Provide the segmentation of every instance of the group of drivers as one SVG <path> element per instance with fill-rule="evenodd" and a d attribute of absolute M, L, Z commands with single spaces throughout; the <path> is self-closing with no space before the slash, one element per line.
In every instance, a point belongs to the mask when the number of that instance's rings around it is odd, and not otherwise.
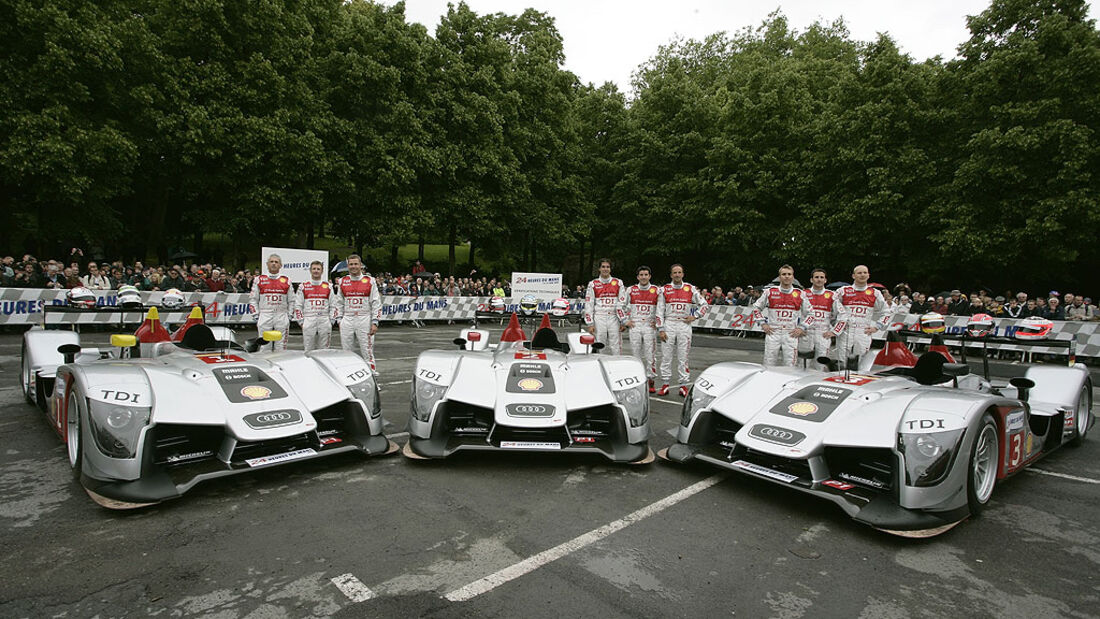
<path fill-rule="evenodd" d="M 373 351 L 373 341 L 381 315 L 381 295 L 375 279 L 364 272 L 361 257 L 353 254 L 347 258 L 348 273 L 331 285 L 325 277 L 324 266 L 319 260 L 310 264 L 311 281 L 301 282 L 295 291 L 288 277 L 281 275 L 282 261 L 278 255 L 272 254 L 267 260 L 268 273 L 255 277 L 250 295 L 251 310 L 257 314 L 257 327 L 260 334 L 268 330 L 277 330 L 286 334 L 292 317 L 302 328 L 305 351 L 328 348 L 334 322 L 339 321 L 341 346 L 345 350 L 358 352 L 375 372 L 376 366 Z M 274 345 L 279 349 L 286 349 L 285 337 Z"/>
<path fill-rule="evenodd" d="M 584 320 L 589 332 L 612 354 L 622 354 L 621 332 L 627 330 L 633 355 L 642 361 L 646 369 L 650 392 L 663 396 L 670 391 L 672 358 L 677 357 L 677 377 L 680 395 L 686 397 L 690 380 L 688 362 L 691 340 L 691 323 L 705 315 L 708 305 L 702 293 L 694 286 L 683 281 L 683 266 L 672 264 L 669 284 L 657 286 L 651 284 L 651 269 L 646 266 L 637 267 L 637 284 L 628 287 L 619 279 L 611 276 L 611 261 L 603 258 L 599 264 L 599 276 L 587 286 Z M 828 356 L 831 343 L 836 342 L 836 358 L 849 364 L 870 350 L 872 334 L 885 327 L 888 309 L 881 292 L 869 285 L 869 269 L 863 265 L 856 266 L 852 273 L 853 284 L 834 290 L 826 289 L 826 271 L 815 268 L 811 274 L 811 287 L 805 290 L 795 287 L 793 267 L 784 264 L 778 271 L 778 284 L 767 287 L 752 307 L 752 321 L 761 324 L 765 335 L 764 365 L 797 365 L 800 351 L 812 354 L 811 364 L 820 369 L 819 359 Z M 661 341 L 660 387 L 656 387 L 656 341 Z"/>

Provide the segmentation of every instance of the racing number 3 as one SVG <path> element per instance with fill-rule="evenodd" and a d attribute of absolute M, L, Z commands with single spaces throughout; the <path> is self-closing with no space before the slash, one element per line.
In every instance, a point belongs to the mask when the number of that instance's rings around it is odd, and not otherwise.
<path fill-rule="evenodd" d="M 1009 439 L 1009 465 L 1011 468 L 1015 468 L 1021 463 L 1023 454 L 1022 452 L 1023 436 L 1023 432 L 1018 432 L 1011 435 Z"/>

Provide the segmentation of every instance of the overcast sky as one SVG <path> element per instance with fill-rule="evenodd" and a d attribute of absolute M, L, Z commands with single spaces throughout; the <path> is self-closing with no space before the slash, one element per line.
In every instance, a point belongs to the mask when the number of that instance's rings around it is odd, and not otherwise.
<path fill-rule="evenodd" d="M 818 20 L 828 24 L 842 16 L 854 40 L 872 41 L 880 31 L 891 35 L 903 52 L 920 61 L 938 55 L 948 60 L 956 55 L 956 47 L 968 38 L 965 17 L 982 12 L 989 4 L 989 0 L 790 0 L 783 1 L 715 0 L 511 0 L 467 0 L 467 4 L 478 14 L 499 12 L 517 14 L 529 7 L 551 15 L 564 40 L 565 68 L 578 75 L 583 82 L 615 82 L 623 92 L 629 92 L 631 72 L 655 54 L 659 46 L 677 37 L 700 38 L 719 31 L 733 33 L 747 27 L 756 27 L 777 7 L 793 27 L 800 31 Z M 447 7 L 447 0 L 406 0 L 406 19 L 426 25 L 431 35 Z M 1090 16 L 1095 18 L 1095 2 L 1090 2 Z"/>

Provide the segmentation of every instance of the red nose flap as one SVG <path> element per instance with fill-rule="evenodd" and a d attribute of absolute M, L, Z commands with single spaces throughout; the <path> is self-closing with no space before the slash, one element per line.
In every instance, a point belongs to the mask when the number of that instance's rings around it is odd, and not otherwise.
<path fill-rule="evenodd" d="M 188 329 L 197 324 L 204 324 L 204 320 L 202 310 L 198 307 L 193 307 L 188 318 L 184 324 L 172 334 L 171 341 L 176 342 L 181 342 Z"/>
<path fill-rule="evenodd" d="M 520 327 L 517 315 L 513 311 L 508 326 L 501 335 L 500 341 L 501 343 L 512 342 L 521 342 L 526 340 L 527 338 L 522 328 Z"/>
<path fill-rule="evenodd" d="M 170 336 L 166 329 L 160 324 L 158 308 L 150 308 L 145 319 L 135 332 L 135 335 L 140 343 L 153 343 L 157 342 L 170 341 Z"/>
<path fill-rule="evenodd" d="M 944 356 L 948 364 L 949 363 L 957 363 L 945 345 L 942 336 L 939 334 L 933 334 L 931 340 L 928 350 L 937 352 Z"/>
<path fill-rule="evenodd" d="M 891 331 L 887 333 L 887 339 L 886 346 L 878 352 L 872 365 L 879 366 L 902 367 L 914 367 L 917 361 L 917 357 L 905 346 L 897 332 Z"/>
<path fill-rule="evenodd" d="M 548 313 L 543 315 L 541 322 L 536 332 L 544 328 L 552 329 L 552 327 Z"/>

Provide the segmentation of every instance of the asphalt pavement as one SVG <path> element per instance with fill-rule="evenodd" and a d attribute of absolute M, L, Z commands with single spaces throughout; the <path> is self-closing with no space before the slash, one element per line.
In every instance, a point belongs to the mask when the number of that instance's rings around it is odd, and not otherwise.
<path fill-rule="evenodd" d="M 444 617 L 1085 617 L 1100 616 L 1100 430 L 1083 447 L 1062 449 L 997 488 L 986 511 L 938 537 L 921 541 L 894 537 L 854 522 L 832 504 L 770 484 L 700 466 L 615 464 L 593 457 L 528 454 L 475 454 L 422 463 L 395 456 L 370 459 L 353 456 L 291 464 L 201 484 L 180 499 L 136 511 L 110 511 L 95 505 L 72 478 L 62 444 L 35 408 L 23 402 L 18 385 L 20 335 L 0 336 L 0 617 L 419 617 Z M 396 442 L 404 444 L 412 368 L 419 351 L 450 347 L 458 326 L 384 326 L 376 345 L 387 431 Z M 697 370 L 722 360 L 760 360 L 762 341 L 698 334 L 689 365 Z M 682 400 L 674 395 L 652 399 L 653 450 L 672 445 Z M 1019 365 L 995 363 L 994 373 L 1013 376 Z"/>

